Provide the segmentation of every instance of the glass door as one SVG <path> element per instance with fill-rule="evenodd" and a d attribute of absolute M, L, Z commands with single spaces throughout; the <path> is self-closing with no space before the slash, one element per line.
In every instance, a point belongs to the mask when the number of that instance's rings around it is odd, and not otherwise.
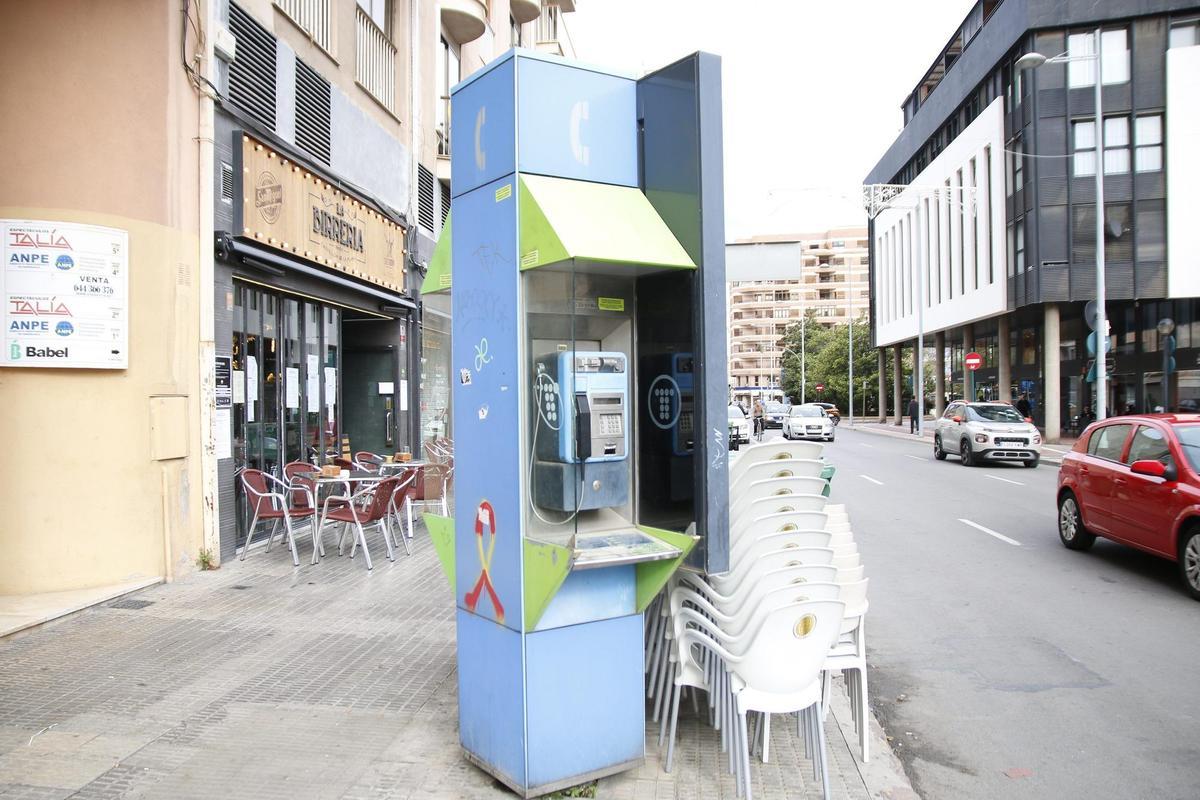
<path fill-rule="evenodd" d="M 304 386 L 301 375 L 303 360 L 303 341 L 301 327 L 301 302 L 291 298 L 285 298 L 281 301 L 283 380 L 282 432 L 284 447 L 283 455 L 285 463 L 304 460 L 302 423 L 303 419 L 302 398 Z"/>

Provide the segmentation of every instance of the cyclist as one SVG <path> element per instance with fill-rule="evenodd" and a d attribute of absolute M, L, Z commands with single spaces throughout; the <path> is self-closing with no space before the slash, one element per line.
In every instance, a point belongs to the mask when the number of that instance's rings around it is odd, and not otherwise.
<path fill-rule="evenodd" d="M 761 398 L 756 398 L 754 402 L 752 415 L 753 419 L 754 433 L 756 440 L 761 441 L 765 425 L 765 417 L 764 419 L 765 410 Z"/>

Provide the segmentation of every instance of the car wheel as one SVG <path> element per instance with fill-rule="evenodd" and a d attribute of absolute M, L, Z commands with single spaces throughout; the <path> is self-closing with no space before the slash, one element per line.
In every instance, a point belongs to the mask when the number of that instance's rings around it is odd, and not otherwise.
<path fill-rule="evenodd" d="M 1083 524 L 1077 500 L 1073 493 L 1068 491 L 1063 493 L 1059 500 L 1059 511 L 1058 524 L 1060 539 L 1065 547 L 1074 550 L 1085 550 L 1091 547 L 1095 540 L 1095 535 L 1087 531 Z"/>
<path fill-rule="evenodd" d="M 964 438 L 960 443 L 960 461 L 963 466 L 969 467 L 974 465 L 972 451 L 969 443 Z"/>
<path fill-rule="evenodd" d="M 1036 457 L 1034 459 L 1025 461 L 1023 463 L 1026 468 L 1036 468 L 1039 464 L 1040 458 Z"/>
<path fill-rule="evenodd" d="M 1183 534 L 1179 555 L 1179 561 L 1180 573 L 1186 588 L 1193 599 L 1200 600 L 1200 526 L 1194 525 Z"/>
<path fill-rule="evenodd" d="M 940 436 L 935 435 L 934 440 L 934 457 L 938 460 L 945 460 L 947 455 L 942 446 Z"/>

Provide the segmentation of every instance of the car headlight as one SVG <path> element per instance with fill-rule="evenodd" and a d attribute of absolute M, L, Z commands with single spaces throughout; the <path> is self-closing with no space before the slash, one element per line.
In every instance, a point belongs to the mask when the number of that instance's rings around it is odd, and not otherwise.
<path fill-rule="evenodd" d="M 1039 444 L 1041 443 L 1041 439 L 1040 435 L 1034 434 L 1031 440 L 1033 444 Z"/>
<path fill-rule="evenodd" d="M 977 443 L 986 443 L 988 440 L 987 434 L 974 434 L 974 441 Z"/>

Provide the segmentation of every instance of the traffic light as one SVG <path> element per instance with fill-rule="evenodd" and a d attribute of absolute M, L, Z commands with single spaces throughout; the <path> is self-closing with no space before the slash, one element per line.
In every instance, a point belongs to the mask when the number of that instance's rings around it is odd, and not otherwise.
<path fill-rule="evenodd" d="M 1168 335 L 1163 338 L 1164 362 L 1164 372 L 1167 374 L 1176 370 L 1176 361 L 1173 355 L 1176 349 L 1176 338 L 1172 335 Z"/>

